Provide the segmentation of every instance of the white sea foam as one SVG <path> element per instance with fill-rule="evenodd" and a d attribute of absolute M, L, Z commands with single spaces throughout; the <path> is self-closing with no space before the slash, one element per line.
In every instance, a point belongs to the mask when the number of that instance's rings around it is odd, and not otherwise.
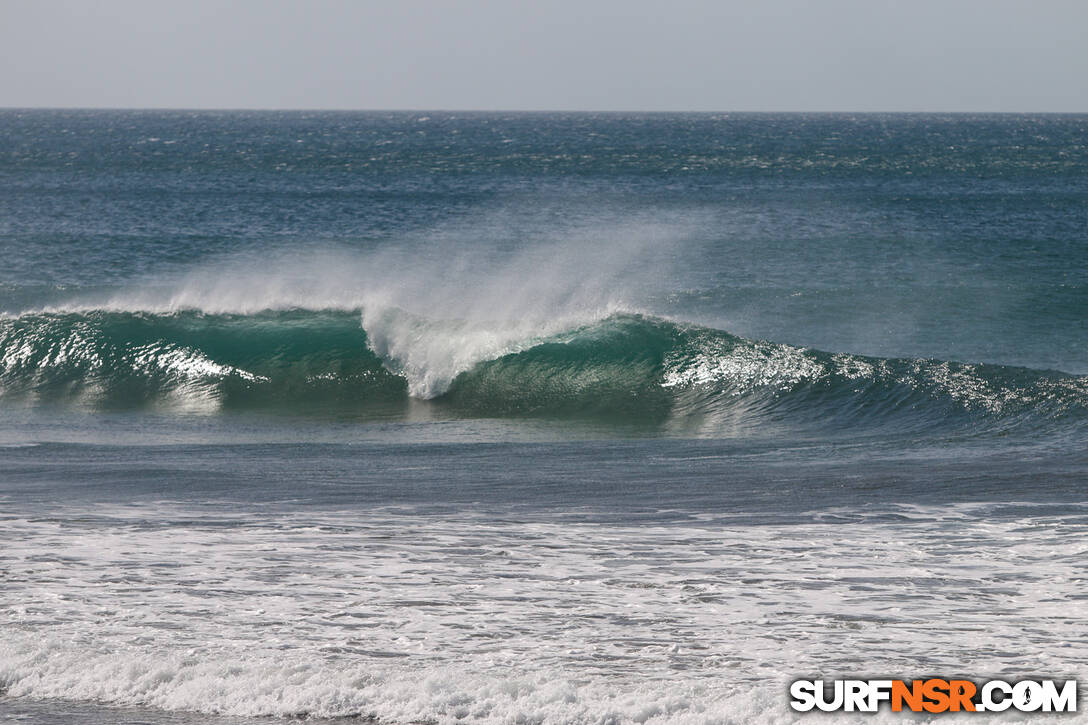
<path fill-rule="evenodd" d="M 755 388 L 768 388 L 776 390 L 786 390 L 804 381 L 812 381 L 826 374 L 827 370 L 800 348 L 760 341 L 738 347 L 720 336 L 704 336 L 696 341 L 698 354 L 669 361 L 662 384 L 666 387 L 683 387 L 712 384 L 727 384 L 732 395 L 739 396 Z"/>
<path fill-rule="evenodd" d="M 227 655 L 205 660 L 182 654 L 153 653 L 134 647 L 121 654 L 96 654 L 55 642 L 18 642 L 0 645 L 9 680 L 8 696 L 51 697 L 245 716 L 277 715 L 322 717 L 369 716 L 393 723 L 428 722 L 693 723 L 752 721 L 775 707 L 770 689 L 680 686 L 665 694 L 653 683 L 615 688 L 573 680 L 556 671 L 486 676 L 472 674 L 463 666 L 409 668 L 359 663 L 331 665 L 319 658 L 303 658 L 291 655 L 261 656 Z M 788 722 L 784 713 L 765 722 Z M 33 674 L 18 677 L 22 670 L 33 670 Z"/>
<path fill-rule="evenodd" d="M 235 715 L 369 715 L 393 722 L 659 723 L 794 722 L 786 702 L 786 682 L 800 676 L 967 674 L 975 677 L 1074 676 L 1088 674 L 1088 608 L 1083 597 L 1087 526 L 1082 514 L 996 519 L 978 507 L 895 507 L 896 516 L 852 523 L 744 526 L 719 517 L 669 525 L 595 524 L 537 520 L 503 522 L 465 514 L 439 517 L 382 511 L 265 517 L 212 517 L 162 504 L 110 510 L 68 510 L 48 520 L 0 519 L 6 585 L 0 592 L 0 687 L 10 697 L 51 697 Z"/>

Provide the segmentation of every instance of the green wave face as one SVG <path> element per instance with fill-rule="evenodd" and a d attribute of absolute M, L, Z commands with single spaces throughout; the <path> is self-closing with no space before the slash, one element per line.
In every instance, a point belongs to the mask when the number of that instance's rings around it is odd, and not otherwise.
<path fill-rule="evenodd" d="M 661 321 L 634 316 L 616 316 L 600 323 L 571 331 L 523 351 L 480 363 L 457 377 L 442 401 L 457 410 L 472 414 L 512 416 L 525 415 L 588 416 L 618 419 L 630 422 L 662 422 L 671 415 L 675 401 L 672 392 L 662 384 L 669 355 L 683 344 L 685 334 L 677 326 Z"/>
<path fill-rule="evenodd" d="M 740 338 L 721 331 L 636 315 L 618 315 L 520 346 L 505 355 L 468 365 L 438 396 L 424 404 L 437 414 L 455 417 L 593 419 L 714 435 L 793 428 L 886 430 L 898 434 L 929 430 L 1084 429 L 1088 404 L 1088 378 L 1020 368 L 926 360 L 887 359 L 829 353 Z M 214 315 L 191 311 L 166 314 L 106 311 L 35 313 L 0 320 L 0 398 L 34 405 L 76 403 L 98 409 L 171 405 L 209 411 L 257 408 L 396 416 L 408 409 L 410 384 L 396 359 L 383 359 L 373 352 L 358 311 L 314 311 L 294 310 L 245 315 Z M 431 321 L 408 334 L 424 335 L 437 324 Z"/>
<path fill-rule="evenodd" d="M 388 371 L 369 348 L 357 314 L 338 312 L 270 312 L 254 315 L 208 315 L 196 312 L 157 314 L 95 311 L 88 313 L 33 314 L 0 321 L 0 389 L 5 396 L 44 401 L 80 400 L 102 408 L 137 406 L 179 399 L 200 399 L 223 407 L 384 402 L 405 397 L 406 381 Z"/>

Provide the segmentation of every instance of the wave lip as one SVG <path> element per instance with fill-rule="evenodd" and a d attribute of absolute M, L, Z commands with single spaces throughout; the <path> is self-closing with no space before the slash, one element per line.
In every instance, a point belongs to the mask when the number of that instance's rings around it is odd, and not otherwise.
<path fill-rule="evenodd" d="M 585 417 L 713 434 L 731 430 L 801 426 L 879 430 L 887 425 L 901 432 L 942 428 L 1010 430 L 1084 423 L 1088 406 L 1088 377 L 1011 367 L 932 360 L 890 359 L 820 351 L 738 337 L 719 330 L 630 313 L 607 314 L 586 323 L 561 318 L 542 328 L 525 324 L 429 320 L 390 308 L 370 310 L 269 310 L 252 314 L 211 314 L 190 310 L 162 313 L 95 310 L 28 313 L 0 320 L 0 397 L 33 403 L 78 401 L 95 408 L 177 405 L 210 410 L 271 407 L 387 414 L 415 398 L 428 400 L 434 411 L 455 417 Z"/>

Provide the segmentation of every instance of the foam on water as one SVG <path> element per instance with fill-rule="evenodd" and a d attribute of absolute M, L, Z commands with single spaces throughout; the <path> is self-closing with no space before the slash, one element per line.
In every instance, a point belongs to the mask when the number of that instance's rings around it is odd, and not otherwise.
<path fill-rule="evenodd" d="M 58 698 L 236 715 L 366 715 L 392 722 L 665 722 L 794 721 L 785 701 L 786 681 L 799 676 L 962 674 L 1010 679 L 1041 673 L 1054 677 L 1088 675 L 1088 611 L 1082 595 L 1088 526 L 1083 507 L 1055 516 L 997 516 L 985 504 L 944 507 L 897 506 L 869 519 L 854 512 L 828 511 L 801 525 L 744 526 L 710 515 L 671 525 L 581 524 L 541 517 L 504 520 L 463 514 L 439 517 L 383 511 L 271 517 L 211 516 L 165 504 L 110 511 L 67 510 L 64 519 L 3 519 L 5 587 L 0 596 L 0 687 L 8 696 Z M 854 521 L 849 527 L 833 523 L 845 513 Z"/>

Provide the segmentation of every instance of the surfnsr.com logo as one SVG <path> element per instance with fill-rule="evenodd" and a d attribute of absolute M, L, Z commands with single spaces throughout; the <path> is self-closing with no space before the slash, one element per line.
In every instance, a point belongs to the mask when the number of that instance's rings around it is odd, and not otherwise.
<path fill-rule="evenodd" d="M 796 680 L 789 686 L 790 706 L 798 712 L 819 711 L 875 712 L 886 702 L 894 712 L 904 711 L 934 713 L 949 712 L 999 712 L 1011 709 L 1023 712 L 1077 712 L 1077 681 L 1025 680 L 1014 682 L 990 680 L 978 685 L 969 680 L 931 678 L 923 680 L 902 680 L 880 679 L 858 680 Z"/>

